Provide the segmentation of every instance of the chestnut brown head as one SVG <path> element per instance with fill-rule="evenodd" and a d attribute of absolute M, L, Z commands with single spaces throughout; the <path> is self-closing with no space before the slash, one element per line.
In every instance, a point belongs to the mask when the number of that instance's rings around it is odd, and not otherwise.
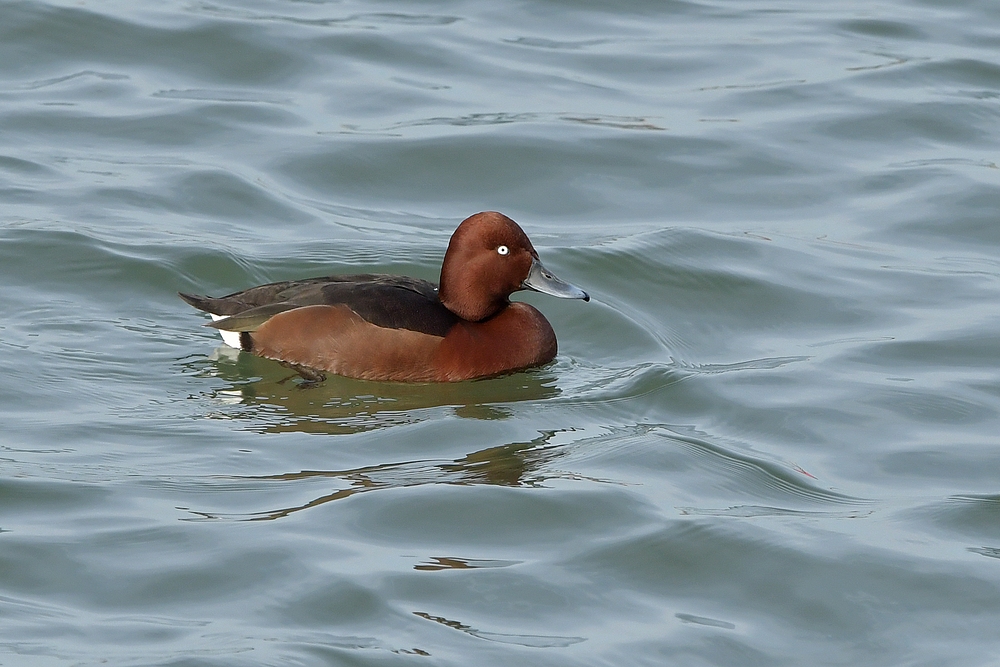
<path fill-rule="evenodd" d="M 469 217 L 461 223 L 452 236 L 442 266 L 439 291 L 439 297 L 443 305 L 463 319 L 471 321 L 480 321 L 490 317 L 506 307 L 513 292 L 523 289 L 532 289 L 563 298 L 575 298 L 589 300 L 589 296 L 581 290 L 561 281 L 544 268 L 527 236 L 515 221 L 498 212 L 482 212 Z"/>

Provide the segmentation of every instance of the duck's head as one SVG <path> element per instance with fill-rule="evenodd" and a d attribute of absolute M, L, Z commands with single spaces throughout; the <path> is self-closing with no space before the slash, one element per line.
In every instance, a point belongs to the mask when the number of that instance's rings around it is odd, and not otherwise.
<path fill-rule="evenodd" d="M 444 306 L 466 321 L 481 321 L 497 313 L 509 304 L 509 297 L 514 291 L 530 289 L 562 298 L 590 300 L 586 292 L 557 278 L 542 265 L 535 250 L 527 236 L 516 222 L 499 212 L 482 212 L 469 217 L 461 223 L 452 236 L 442 266 L 439 291 L 439 297 Z"/>

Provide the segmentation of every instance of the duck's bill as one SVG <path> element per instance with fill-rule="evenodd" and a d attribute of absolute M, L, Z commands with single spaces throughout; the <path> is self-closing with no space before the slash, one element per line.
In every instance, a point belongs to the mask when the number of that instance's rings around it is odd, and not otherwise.
<path fill-rule="evenodd" d="M 561 280 L 545 268 L 537 258 L 534 258 L 529 273 L 522 283 L 522 287 L 533 290 L 560 298 L 581 299 L 589 302 L 589 295 L 581 289 Z"/>

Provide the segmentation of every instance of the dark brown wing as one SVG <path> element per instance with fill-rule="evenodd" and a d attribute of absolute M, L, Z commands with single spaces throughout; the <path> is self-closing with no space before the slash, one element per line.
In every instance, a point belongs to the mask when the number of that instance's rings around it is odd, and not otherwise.
<path fill-rule="evenodd" d="M 403 276 L 365 274 L 346 276 L 332 276 L 267 284 L 218 298 L 197 296 L 181 293 L 182 298 L 191 305 L 203 311 L 228 317 L 212 324 L 217 328 L 236 331 L 252 331 L 276 314 L 299 307 L 315 305 L 345 305 L 367 321 L 380 327 L 409 330 L 443 337 L 458 318 L 439 302 L 436 285 L 429 282 Z"/>

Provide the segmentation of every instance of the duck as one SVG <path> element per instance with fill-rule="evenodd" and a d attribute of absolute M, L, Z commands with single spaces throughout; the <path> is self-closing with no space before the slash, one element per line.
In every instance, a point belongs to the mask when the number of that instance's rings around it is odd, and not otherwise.
<path fill-rule="evenodd" d="M 322 381 L 327 373 L 364 380 L 396 382 L 454 382 L 500 376 L 547 364 L 555 358 L 558 348 L 553 327 L 537 308 L 523 302 L 511 302 L 510 295 L 521 290 L 531 290 L 562 298 L 590 301 L 586 291 L 559 279 L 542 264 L 527 235 L 515 221 L 500 212 L 488 211 L 475 214 L 461 222 L 451 237 L 442 264 L 439 284 L 411 277 L 379 274 L 337 275 L 270 283 L 219 297 L 178 293 L 188 304 L 211 315 L 213 321 L 205 325 L 219 330 L 225 344 L 287 365 L 310 381 Z"/>

